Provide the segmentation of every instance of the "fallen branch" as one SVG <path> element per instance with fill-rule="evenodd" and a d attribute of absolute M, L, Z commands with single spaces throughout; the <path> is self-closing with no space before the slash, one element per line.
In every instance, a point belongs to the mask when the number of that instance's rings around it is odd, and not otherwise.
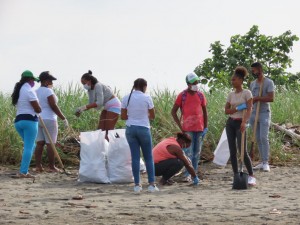
<path fill-rule="evenodd" d="M 295 140 L 300 141 L 300 135 L 297 134 L 293 132 L 278 125 L 272 122 L 271 121 L 271 125 L 275 128 L 274 129 L 282 132 L 289 136 L 293 139 L 297 139 Z"/>

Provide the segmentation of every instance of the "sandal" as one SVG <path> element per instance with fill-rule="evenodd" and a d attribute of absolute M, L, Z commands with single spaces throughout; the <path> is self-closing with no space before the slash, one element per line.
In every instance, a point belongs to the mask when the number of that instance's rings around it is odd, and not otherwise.
<path fill-rule="evenodd" d="M 25 174 L 19 173 L 18 174 L 12 175 L 11 178 L 17 178 L 15 179 L 26 178 L 32 178 L 34 182 L 35 178 L 35 176 L 29 173 Z"/>
<path fill-rule="evenodd" d="M 37 173 L 43 173 L 45 171 L 43 167 L 36 167 L 33 171 Z"/>
<path fill-rule="evenodd" d="M 61 170 L 56 167 L 52 168 L 49 168 L 47 172 L 52 173 L 62 173 L 62 170 Z"/>

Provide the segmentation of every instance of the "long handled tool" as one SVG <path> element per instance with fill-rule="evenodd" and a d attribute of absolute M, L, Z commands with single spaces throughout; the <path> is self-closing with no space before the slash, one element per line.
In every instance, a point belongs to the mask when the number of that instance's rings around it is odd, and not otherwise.
<path fill-rule="evenodd" d="M 50 145 L 55 155 L 59 162 L 59 164 L 62 169 L 66 175 L 71 175 L 71 173 L 66 171 L 60 157 L 54 144 L 52 139 L 46 126 L 42 118 L 40 117 L 42 116 L 39 116 L 39 120 L 50 142 Z"/>
<path fill-rule="evenodd" d="M 233 189 L 247 189 L 248 187 L 248 174 L 243 172 L 244 153 L 245 149 L 245 131 L 243 131 L 241 137 L 241 147 L 240 162 L 241 160 L 240 167 L 240 172 L 239 172 L 236 174 L 234 174 Z M 243 110 L 243 121 L 244 119 L 246 110 Z"/>
<path fill-rule="evenodd" d="M 254 156 L 254 150 L 256 139 L 256 135 L 257 125 L 259 117 L 260 105 L 260 101 L 258 101 L 257 104 L 255 118 L 253 129 L 251 143 L 250 151 L 249 154 L 252 160 L 253 160 Z M 258 97 L 259 95 L 259 98 L 262 94 L 262 92 L 264 81 L 264 77 L 260 86 L 259 93 Z"/>

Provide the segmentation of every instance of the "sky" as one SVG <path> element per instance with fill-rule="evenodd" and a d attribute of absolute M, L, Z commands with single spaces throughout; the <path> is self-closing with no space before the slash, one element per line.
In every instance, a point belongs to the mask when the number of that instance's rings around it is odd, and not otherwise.
<path fill-rule="evenodd" d="M 219 41 L 227 47 L 231 36 L 238 34 L 242 35 L 248 32 L 253 25 L 258 25 L 261 34 L 277 36 L 289 30 L 300 38 L 300 25 L 299 2 L 292 0 L 254 0 L 250 1 L 232 0 L 105 0 L 0 0 L 0 93 L 11 93 L 16 82 L 20 81 L 21 73 L 25 70 L 30 70 L 37 76 L 43 71 L 50 71 L 58 80 L 54 81 L 54 85 L 64 88 L 71 84 L 79 84 L 81 76 L 90 69 L 100 82 L 119 90 L 122 95 L 131 91 L 134 80 L 141 77 L 148 81 L 148 90 L 167 88 L 172 91 L 178 92 L 186 87 L 185 76 L 192 71 L 206 58 L 210 57 L 209 47 L 212 42 Z M 297 41 L 290 55 L 294 61 L 289 71 L 294 72 L 300 72 L 300 41 Z"/>

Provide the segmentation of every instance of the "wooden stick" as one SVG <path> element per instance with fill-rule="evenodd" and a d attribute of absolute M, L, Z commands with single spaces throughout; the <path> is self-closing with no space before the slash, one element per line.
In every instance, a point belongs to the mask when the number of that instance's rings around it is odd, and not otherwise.
<path fill-rule="evenodd" d="M 253 130 L 251 142 L 251 145 L 249 154 L 252 160 L 254 157 L 254 148 L 256 140 L 256 135 L 257 125 L 259 117 L 260 105 L 261 102 L 259 100 L 257 103 L 255 118 Z M 262 95 L 262 91 L 264 82 L 264 77 L 260 86 L 259 93 L 259 98 Z"/>
<path fill-rule="evenodd" d="M 68 171 L 67 173 L 66 171 L 60 157 L 54 144 L 52 139 L 46 126 L 42 118 L 40 117 L 42 116 L 39 116 L 39 120 L 50 142 L 50 145 L 52 149 L 53 150 L 55 155 L 59 162 L 60 167 L 62 168 L 65 174 L 69 175 Z"/>

